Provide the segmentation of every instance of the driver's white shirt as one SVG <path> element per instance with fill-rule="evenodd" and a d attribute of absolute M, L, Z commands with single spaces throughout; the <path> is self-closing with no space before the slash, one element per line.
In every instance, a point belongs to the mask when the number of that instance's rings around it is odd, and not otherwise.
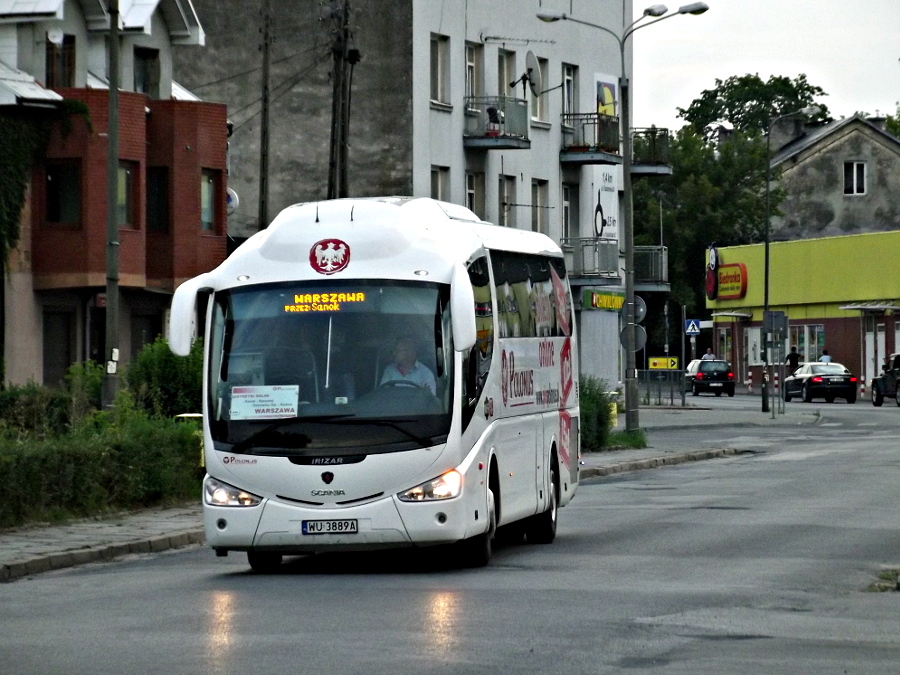
<path fill-rule="evenodd" d="M 405 374 L 401 373 L 395 364 L 390 364 L 385 368 L 381 380 L 381 384 L 391 381 L 400 380 L 411 382 L 419 386 L 427 388 L 432 394 L 436 394 L 436 385 L 434 376 L 428 367 L 416 361 L 410 371 Z"/>

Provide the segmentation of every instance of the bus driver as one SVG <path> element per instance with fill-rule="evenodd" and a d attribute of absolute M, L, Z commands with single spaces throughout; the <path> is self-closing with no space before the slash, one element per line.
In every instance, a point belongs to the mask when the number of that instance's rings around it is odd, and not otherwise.
<path fill-rule="evenodd" d="M 386 366 L 381 379 L 380 386 L 392 381 L 402 381 L 411 383 L 428 389 L 432 394 L 436 394 L 436 385 L 434 376 L 430 369 L 417 360 L 415 341 L 407 337 L 401 337 L 396 341 L 394 349 L 395 362 Z"/>

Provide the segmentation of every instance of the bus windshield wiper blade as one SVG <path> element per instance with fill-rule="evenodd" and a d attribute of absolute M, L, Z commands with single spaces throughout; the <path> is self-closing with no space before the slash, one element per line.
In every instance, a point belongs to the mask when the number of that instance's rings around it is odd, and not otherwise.
<path fill-rule="evenodd" d="M 311 422 L 329 422 L 333 420 L 354 417 L 354 414 L 337 414 L 333 415 L 325 415 L 305 417 L 293 417 L 280 419 L 270 423 L 260 430 L 255 432 L 245 439 L 234 444 L 229 452 L 237 454 L 243 453 L 268 434 L 277 429 L 291 424 Z M 305 436 L 307 443 L 309 439 Z"/>
<path fill-rule="evenodd" d="M 406 422 L 412 420 L 404 419 L 374 418 L 360 418 L 347 422 L 355 425 L 370 424 L 377 426 L 386 426 L 394 429 L 420 444 L 423 448 L 432 446 L 431 438 L 424 438 L 414 434 L 400 425 L 399 422 Z"/>

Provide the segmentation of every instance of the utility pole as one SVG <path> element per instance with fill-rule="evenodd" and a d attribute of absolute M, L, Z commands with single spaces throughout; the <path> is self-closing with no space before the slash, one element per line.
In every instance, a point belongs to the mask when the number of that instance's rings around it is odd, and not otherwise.
<path fill-rule="evenodd" d="M 118 328 L 119 284 L 118 194 L 118 160 L 119 112 L 118 108 L 119 68 L 119 0 L 110 0 L 108 8 L 110 31 L 108 63 L 108 112 L 107 197 L 106 314 L 105 337 L 106 364 L 102 387 L 102 408 L 112 408 L 118 387 L 119 333 Z"/>
<path fill-rule="evenodd" d="M 333 90 L 328 199 L 349 197 L 348 182 L 348 149 L 352 72 L 353 67 L 361 58 L 358 50 L 350 48 L 350 8 L 348 0 L 344 0 L 341 9 L 332 9 L 332 17 L 335 23 L 333 47 Z"/>
<path fill-rule="evenodd" d="M 262 12 L 263 16 L 262 41 L 262 78 L 261 115 L 259 197 L 258 230 L 264 230 L 269 224 L 268 212 L 269 145 L 270 74 L 270 31 L 271 9 L 270 0 L 263 0 Z"/>

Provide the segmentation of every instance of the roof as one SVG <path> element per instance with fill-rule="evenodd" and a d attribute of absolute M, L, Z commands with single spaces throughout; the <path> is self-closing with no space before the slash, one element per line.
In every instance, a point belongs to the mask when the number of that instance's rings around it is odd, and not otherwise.
<path fill-rule="evenodd" d="M 25 105 L 48 107 L 54 107 L 63 101 L 63 97 L 51 90 L 46 89 L 38 84 L 33 77 L 0 61 L 0 106 Z"/>
<path fill-rule="evenodd" d="M 803 135 L 785 145 L 774 154 L 771 161 L 771 166 L 776 166 L 796 156 L 817 144 L 827 137 L 854 123 L 858 123 L 864 125 L 890 143 L 896 146 L 898 152 L 900 152 L 900 140 L 863 117 L 851 116 L 819 126 L 808 126 Z"/>

